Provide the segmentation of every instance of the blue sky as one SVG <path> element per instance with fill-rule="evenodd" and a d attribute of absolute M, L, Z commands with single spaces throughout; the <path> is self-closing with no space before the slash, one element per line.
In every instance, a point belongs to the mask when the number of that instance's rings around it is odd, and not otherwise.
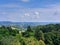
<path fill-rule="evenodd" d="M 0 21 L 6 21 L 19 22 L 60 22 L 60 0 L 0 0 Z"/>

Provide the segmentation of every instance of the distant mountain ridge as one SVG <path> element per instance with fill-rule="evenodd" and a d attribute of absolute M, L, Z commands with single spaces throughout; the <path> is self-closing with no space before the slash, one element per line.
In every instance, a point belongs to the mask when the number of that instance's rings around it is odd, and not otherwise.
<path fill-rule="evenodd" d="M 0 25 L 8 26 L 9 25 L 16 25 L 22 27 L 27 27 L 28 25 L 32 26 L 41 25 L 52 24 L 60 23 L 60 22 L 16 22 L 4 21 L 0 21 Z"/>

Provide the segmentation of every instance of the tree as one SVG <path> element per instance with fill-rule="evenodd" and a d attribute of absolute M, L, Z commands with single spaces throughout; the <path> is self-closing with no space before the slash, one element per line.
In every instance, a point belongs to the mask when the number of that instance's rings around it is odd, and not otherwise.
<path fill-rule="evenodd" d="M 36 29 L 34 37 L 35 35 L 36 39 L 41 40 L 39 39 L 44 40 L 44 34 L 41 30 L 37 30 Z"/>
<path fill-rule="evenodd" d="M 40 33 L 40 39 L 44 41 L 44 34 L 41 30 Z"/>
<path fill-rule="evenodd" d="M 17 38 L 12 36 L 8 36 L 10 37 L 5 37 L 1 39 L 0 44 L 1 45 L 20 45 L 19 39 L 18 41 Z"/>
<path fill-rule="evenodd" d="M 27 32 L 32 32 L 32 30 L 30 26 L 27 27 Z"/>
<path fill-rule="evenodd" d="M 22 36 L 27 37 L 31 36 L 32 34 L 33 36 L 33 32 L 30 26 L 28 26 L 26 31 L 24 32 L 22 32 Z"/>
<path fill-rule="evenodd" d="M 44 41 L 40 40 L 39 43 L 39 45 L 45 45 Z"/>
<path fill-rule="evenodd" d="M 54 45 L 53 42 L 52 37 L 54 36 L 52 34 L 54 33 L 49 32 L 47 33 L 45 33 L 45 41 L 46 45 Z"/>

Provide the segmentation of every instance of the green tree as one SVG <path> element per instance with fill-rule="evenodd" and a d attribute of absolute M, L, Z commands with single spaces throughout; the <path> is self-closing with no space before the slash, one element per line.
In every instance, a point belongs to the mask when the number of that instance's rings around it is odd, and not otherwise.
<path fill-rule="evenodd" d="M 44 34 L 41 30 L 37 30 L 36 29 L 34 37 L 35 35 L 36 39 L 41 40 L 39 39 L 44 40 Z"/>
<path fill-rule="evenodd" d="M 39 45 L 45 45 L 44 41 L 40 40 L 39 43 Z"/>
<path fill-rule="evenodd" d="M 32 30 L 30 26 L 27 27 L 27 32 L 32 32 Z"/>

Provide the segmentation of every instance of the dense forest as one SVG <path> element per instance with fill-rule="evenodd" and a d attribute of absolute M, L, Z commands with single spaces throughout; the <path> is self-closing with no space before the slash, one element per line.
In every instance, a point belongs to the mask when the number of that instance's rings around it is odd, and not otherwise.
<path fill-rule="evenodd" d="M 47 24 L 49 25 L 45 25 L 31 26 L 30 25 L 26 27 L 28 28 L 25 30 L 12 29 L 12 27 L 10 26 L 5 27 L 7 26 L 0 26 L 0 45 L 60 45 L 60 24 Z"/>

